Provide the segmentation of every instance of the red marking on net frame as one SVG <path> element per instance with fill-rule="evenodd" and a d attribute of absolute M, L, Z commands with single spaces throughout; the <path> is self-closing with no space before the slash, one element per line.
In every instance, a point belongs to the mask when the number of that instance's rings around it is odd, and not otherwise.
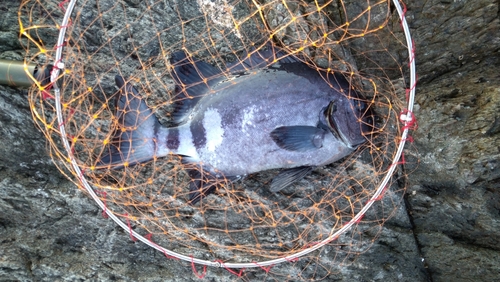
<path fill-rule="evenodd" d="M 235 271 L 230 268 L 226 267 L 223 261 L 221 260 L 215 260 L 215 262 L 217 262 L 225 269 L 229 272 L 237 276 L 237 277 L 241 277 L 245 268 L 240 269 L 240 271 L 238 272 Z"/>
<path fill-rule="evenodd" d="M 257 262 L 254 261 L 253 263 L 259 267 L 267 273 L 271 270 L 270 269 L 274 266 L 274 264 L 270 265 L 267 267 L 265 267 L 261 265 Z"/>
<path fill-rule="evenodd" d="M 70 3 L 69 2 L 69 0 L 65 0 L 61 2 L 58 4 L 59 9 L 60 7 L 65 13 L 66 9 L 64 6 L 64 4 Z"/>
<path fill-rule="evenodd" d="M 107 200 L 107 194 L 106 192 L 96 191 L 96 193 L 101 194 L 103 199 L 102 200 L 104 207 L 103 212 L 102 210 L 102 215 L 104 218 L 108 218 L 107 209 L 107 203 L 106 198 Z"/>
<path fill-rule="evenodd" d="M 137 238 L 134 237 L 132 231 L 130 220 L 128 215 L 127 213 L 123 215 L 126 217 L 126 222 L 129 230 L 129 234 L 131 238 L 131 240 L 135 242 L 136 240 L 137 242 Z"/>
<path fill-rule="evenodd" d="M 403 6 L 403 10 L 402 14 L 400 18 L 400 25 L 402 29 L 403 27 L 403 21 L 404 21 L 407 10 L 407 8 L 405 4 L 406 3 L 401 2 L 402 6 Z"/>
<path fill-rule="evenodd" d="M 410 112 L 407 108 L 400 113 L 400 121 L 405 124 L 404 125 L 402 129 L 403 129 L 403 131 L 407 129 L 411 130 L 415 130 L 419 127 L 418 126 L 415 116 L 411 110 Z"/>
<path fill-rule="evenodd" d="M 191 259 L 191 264 L 193 272 L 199 279 L 203 279 L 205 277 L 206 273 L 206 267 L 208 266 L 204 265 L 203 266 L 203 270 L 202 274 L 199 274 L 197 270 L 196 269 L 196 268 L 193 257 L 191 256 L 190 255 Z"/>

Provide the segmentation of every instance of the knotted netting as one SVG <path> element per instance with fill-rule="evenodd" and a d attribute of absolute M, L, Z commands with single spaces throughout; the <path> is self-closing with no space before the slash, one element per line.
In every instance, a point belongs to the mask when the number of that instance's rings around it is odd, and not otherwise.
<path fill-rule="evenodd" d="M 176 1 L 23 1 L 19 11 L 20 39 L 26 49 L 26 63 L 35 63 L 50 70 L 51 78 L 33 78 L 36 83 L 29 96 L 34 121 L 46 136 L 53 161 L 63 173 L 91 196 L 107 215 L 129 232 L 133 241 L 138 239 L 171 257 L 206 266 L 224 267 L 242 276 L 240 269 L 255 268 L 281 278 L 324 278 L 338 265 L 367 249 L 366 242 L 360 239 L 365 233 L 376 234 L 398 206 L 403 188 L 396 180 L 406 176 L 397 166 L 405 161 L 402 154 L 409 130 L 417 126 L 412 112 L 415 83 L 414 49 L 405 19 L 404 5 L 397 1 L 216 0 Z M 217 191 L 195 206 L 188 203 L 189 164 L 184 164 L 179 156 L 173 155 L 118 169 L 98 167 L 99 162 L 120 126 L 116 115 L 115 99 L 120 94 L 113 81 L 116 74 L 125 77 L 134 85 L 160 122 L 167 127 L 171 122 L 173 105 L 181 98 L 175 94 L 169 58 L 173 52 L 182 50 L 219 68 L 226 77 L 232 75 L 225 66 L 246 59 L 241 55 L 254 53 L 271 45 L 283 49 L 285 56 L 295 56 L 311 67 L 329 73 L 341 73 L 357 92 L 361 93 L 376 116 L 372 133 L 366 136 L 367 141 L 352 154 L 333 164 L 317 168 L 302 180 L 276 193 L 269 192 L 269 183 L 277 171 L 263 171 L 234 182 L 221 179 Z M 296 264 L 302 271 L 291 273 L 273 266 L 283 262 Z"/>

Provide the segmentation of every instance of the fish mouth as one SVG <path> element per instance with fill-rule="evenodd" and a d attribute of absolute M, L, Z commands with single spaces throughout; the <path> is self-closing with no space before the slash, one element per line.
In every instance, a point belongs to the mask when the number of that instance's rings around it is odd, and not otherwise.
<path fill-rule="evenodd" d="M 326 121 L 326 124 L 328 128 L 336 138 L 342 141 L 348 148 L 353 149 L 357 148 L 359 144 L 353 143 L 351 139 L 342 132 L 339 128 L 338 122 L 336 118 L 335 117 L 334 113 L 337 112 L 337 104 L 335 100 L 332 100 L 326 108 L 324 112 L 324 117 Z"/>

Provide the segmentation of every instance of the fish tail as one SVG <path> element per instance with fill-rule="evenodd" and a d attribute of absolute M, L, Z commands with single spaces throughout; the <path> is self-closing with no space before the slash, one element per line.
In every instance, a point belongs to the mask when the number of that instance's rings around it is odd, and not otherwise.
<path fill-rule="evenodd" d="M 160 126 L 159 122 L 136 89 L 121 76 L 115 76 L 115 83 L 120 89 L 120 93 L 117 98 L 116 103 L 116 116 L 117 124 L 113 134 L 112 140 L 110 140 L 109 145 L 105 150 L 104 154 L 99 163 L 102 166 L 117 168 L 125 167 L 148 161 L 155 157 L 157 148 L 156 140 L 156 136 Z"/>

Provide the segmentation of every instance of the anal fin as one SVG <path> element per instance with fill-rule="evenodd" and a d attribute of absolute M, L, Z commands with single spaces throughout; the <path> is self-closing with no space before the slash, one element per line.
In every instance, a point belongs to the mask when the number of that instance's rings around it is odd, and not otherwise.
<path fill-rule="evenodd" d="M 213 176 L 207 172 L 203 173 L 197 169 L 188 169 L 187 172 L 191 179 L 189 187 L 189 199 L 188 204 L 193 205 L 197 203 L 204 198 L 215 191 L 219 185 L 217 179 Z"/>
<path fill-rule="evenodd" d="M 198 166 L 194 168 L 187 169 L 187 172 L 191 179 L 189 187 L 189 198 L 188 202 L 190 205 L 194 205 L 205 198 L 207 196 L 215 192 L 217 188 L 221 186 L 237 180 L 242 178 L 240 176 L 216 176 L 204 170 L 202 166 Z"/>
<path fill-rule="evenodd" d="M 279 174 L 274 177 L 271 183 L 270 190 L 271 192 L 275 193 L 285 188 L 290 185 L 296 181 L 301 179 L 313 170 L 313 167 L 309 166 L 302 166 L 304 167 L 299 167 L 282 170 Z"/>

